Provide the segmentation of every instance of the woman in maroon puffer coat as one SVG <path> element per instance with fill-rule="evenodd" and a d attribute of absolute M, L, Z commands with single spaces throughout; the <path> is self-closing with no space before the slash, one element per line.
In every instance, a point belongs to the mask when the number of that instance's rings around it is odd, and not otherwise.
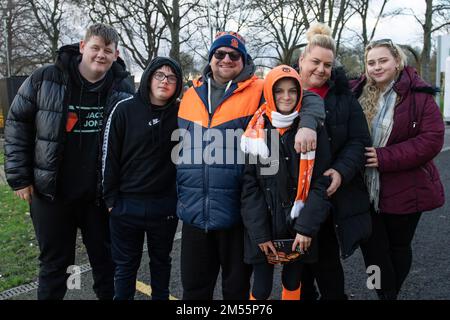
<path fill-rule="evenodd" d="M 413 68 L 405 66 L 406 58 L 402 50 L 388 39 L 371 42 L 366 48 L 365 55 L 366 75 L 352 83 L 353 90 L 362 106 L 371 131 L 372 147 L 366 149 L 366 165 L 365 180 L 371 199 L 373 229 L 371 238 L 367 243 L 361 246 L 366 266 L 375 265 L 380 267 L 381 275 L 381 288 L 376 291 L 381 299 L 396 299 L 402 285 L 410 270 L 412 259 L 411 243 L 422 212 L 431 210 L 442 206 L 445 200 L 443 188 L 438 172 L 432 160 L 440 151 L 443 144 L 445 128 L 442 117 L 433 97 L 434 89 L 419 77 Z"/>

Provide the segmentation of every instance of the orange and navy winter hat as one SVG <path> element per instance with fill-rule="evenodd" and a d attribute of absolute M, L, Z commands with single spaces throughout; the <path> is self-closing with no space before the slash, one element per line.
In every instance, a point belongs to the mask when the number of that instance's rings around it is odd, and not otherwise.
<path fill-rule="evenodd" d="M 245 41 L 243 37 L 239 33 L 227 31 L 228 32 L 219 32 L 217 33 L 214 41 L 211 46 L 209 53 L 208 61 L 211 61 L 213 55 L 216 50 L 221 47 L 228 47 L 237 50 L 242 55 L 244 64 L 246 64 L 247 58 L 247 51 L 245 45 Z"/>

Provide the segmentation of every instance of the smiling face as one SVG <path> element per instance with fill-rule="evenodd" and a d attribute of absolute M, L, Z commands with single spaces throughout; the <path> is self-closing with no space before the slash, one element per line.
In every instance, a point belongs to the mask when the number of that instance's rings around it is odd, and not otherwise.
<path fill-rule="evenodd" d="M 399 65 L 399 61 L 397 61 L 388 48 L 384 46 L 379 46 L 373 48 L 369 50 L 367 54 L 366 63 L 367 75 L 375 82 L 376 86 L 380 88 L 384 88 L 396 78 L 398 71 Z"/>
<path fill-rule="evenodd" d="M 236 61 L 232 61 L 227 53 L 223 59 L 218 59 L 213 55 L 210 62 L 211 67 L 214 80 L 222 84 L 224 84 L 236 78 L 240 74 L 243 69 L 243 61 L 242 57 Z M 238 51 L 228 47 L 220 47 L 215 51 L 228 52 L 233 52 L 239 54 Z"/>
<path fill-rule="evenodd" d="M 315 46 L 299 58 L 300 73 L 303 89 L 316 88 L 323 86 L 327 80 L 331 77 L 331 72 L 333 64 L 334 59 L 334 55 L 332 50 L 323 48 L 319 46 Z"/>
<path fill-rule="evenodd" d="M 169 66 L 165 65 L 155 71 L 152 76 L 150 80 L 150 100 L 153 105 L 158 106 L 164 106 L 172 97 L 175 93 L 176 87 L 177 86 L 176 79 L 177 79 L 176 75 Z M 162 81 L 155 78 L 155 74 L 161 75 L 161 73 L 165 75 Z"/>
<path fill-rule="evenodd" d="M 275 103 L 277 108 L 278 112 L 285 115 L 292 113 L 293 109 L 295 108 L 298 97 L 298 93 L 296 84 L 293 79 L 285 78 L 286 79 L 281 79 L 276 82 L 273 89 Z"/>
<path fill-rule="evenodd" d="M 97 36 L 91 36 L 88 41 L 80 40 L 80 52 L 82 55 L 82 59 L 79 66 L 79 69 L 84 78 L 91 82 L 95 82 L 101 79 L 111 67 L 114 61 L 116 61 L 119 54 L 115 43 L 105 44 L 104 38 Z"/>

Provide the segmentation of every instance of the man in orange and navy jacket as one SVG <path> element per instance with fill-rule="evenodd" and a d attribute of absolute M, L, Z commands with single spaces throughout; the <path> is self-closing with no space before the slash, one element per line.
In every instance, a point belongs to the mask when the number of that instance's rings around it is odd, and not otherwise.
<path fill-rule="evenodd" d="M 177 214 L 183 222 L 181 257 L 181 274 L 183 289 L 183 299 L 212 299 L 215 285 L 220 267 L 222 268 L 222 291 L 224 299 L 243 300 L 249 298 L 251 267 L 243 263 L 243 226 L 240 213 L 240 197 L 244 163 L 239 160 L 239 151 L 240 135 L 261 103 L 262 99 L 263 81 L 254 75 L 256 67 L 246 49 L 244 39 L 236 32 L 222 32 L 217 35 L 209 51 L 209 63 L 199 80 L 194 81 L 194 85 L 185 92 L 178 114 L 178 123 L 183 141 L 181 142 L 180 157 L 177 164 L 177 177 L 178 197 Z M 324 121 L 325 115 L 322 99 L 314 94 L 307 94 L 304 98 L 308 101 L 301 110 L 300 126 L 308 130 L 316 130 L 317 126 Z M 298 134 L 300 140 L 305 144 L 305 137 Z"/>

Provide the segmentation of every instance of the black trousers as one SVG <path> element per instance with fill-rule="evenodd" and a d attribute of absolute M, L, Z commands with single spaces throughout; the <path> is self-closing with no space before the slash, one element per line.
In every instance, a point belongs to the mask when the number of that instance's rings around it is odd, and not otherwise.
<path fill-rule="evenodd" d="M 314 281 L 316 282 L 319 290 L 321 300 L 346 300 L 344 277 L 343 269 L 340 258 L 338 242 L 334 228 L 331 214 L 323 224 L 322 224 L 318 234 L 318 262 L 304 265 L 301 278 L 302 286 L 301 295 L 301 299 L 306 300 L 312 300 L 317 299 L 317 293 L 314 285 Z"/>
<path fill-rule="evenodd" d="M 273 279 L 274 265 L 264 262 L 265 263 L 253 264 L 253 281 L 252 294 L 255 299 L 260 300 L 267 300 L 270 296 L 272 289 L 273 283 Z M 291 263 L 284 265 L 282 269 L 282 283 L 284 287 L 288 290 L 293 291 L 299 288 L 300 284 L 300 280 L 302 268 L 303 264 L 299 261 L 296 261 Z"/>
<path fill-rule="evenodd" d="M 82 234 L 83 242 L 86 247 L 93 274 L 94 283 L 93 289 L 99 299 L 112 299 L 114 294 L 113 285 L 113 275 L 114 269 L 111 256 L 110 237 L 107 211 L 104 205 L 98 206 L 93 202 L 78 202 L 70 204 L 66 204 L 61 201 L 50 202 L 43 198 L 35 192 L 32 199 L 30 211 L 40 251 L 39 258 L 40 262 L 38 296 L 38 300 L 55 300 L 63 299 L 67 290 L 66 282 L 70 274 L 66 272 L 67 268 L 75 263 L 75 254 L 77 229 L 80 228 Z"/>
<path fill-rule="evenodd" d="M 154 208 L 154 202 L 139 200 L 121 199 L 111 212 L 110 222 L 113 260 L 116 266 L 114 282 L 115 290 L 114 300 L 133 300 L 135 294 L 137 273 L 141 263 L 144 239 L 145 234 L 147 238 L 147 247 L 150 260 L 149 265 L 150 269 L 152 293 L 152 300 L 169 300 L 169 286 L 171 270 L 171 253 L 175 234 L 178 223 L 178 219 L 173 211 L 164 216 L 153 217 L 154 211 L 160 212 L 162 208 Z M 174 202 L 172 198 L 167 201 Z"/>
<path fill-rule="evenodd" d="M 183 300 L 210 300 L 212 299 L 220 267 L 222 270 L 222 290 L 223 298 L 227 300 L 248 300 L 250 287 L 251 267 L 243 262 L 244 246 L 244 232 L 242 223 L 229 229 L 223 230 L 206 231 L 183 223 L 182 235 L 181 258 L 181 277 L 183 288 Z"/>
<path fill-rule="evenodd" d="M 396 299 L 402 285 L 410 271 L 412 260 L 412 251 L 411 244 L 414 234 L 422 213 L 405 214 L 399 215 L 400 214 L 375 213 L 372 207 L 372 222 L 373 228 L 372 235 L 366 243 L 361 244 L 361 248 L 366 266 L 376 265 L 380 268 L 381 278 L 381 289 L 377 289 L 377 293 L 380 299 Z"/>

